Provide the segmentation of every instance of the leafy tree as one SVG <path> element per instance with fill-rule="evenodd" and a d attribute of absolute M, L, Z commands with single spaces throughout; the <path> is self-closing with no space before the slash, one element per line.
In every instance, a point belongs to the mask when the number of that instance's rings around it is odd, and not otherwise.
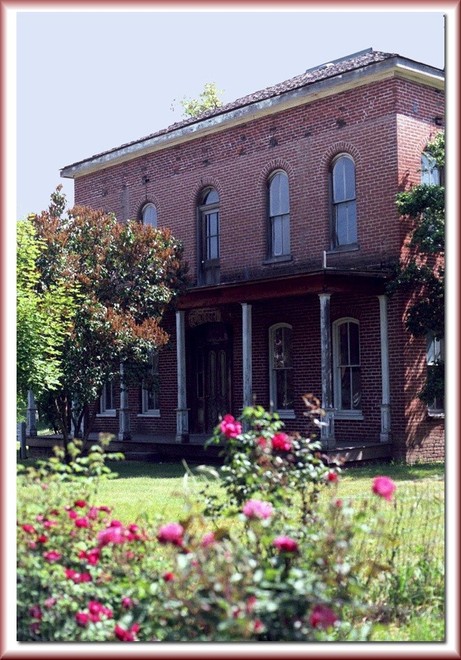
<path fill-rule="evenodd" d="M 219 96 L 223 93 L 222 90 L 218 90 L 215 83 L 206 83 L 203 90 L 197 99 L 188 99 L 184 98 L 180 103 L 182 107 L 184 117 L 195 117 L 209 110 L 214 110 L 220 107 L 223 104 Z"/>
<path fill-rule="evenodd" d="M 62 345 L 70 331 L 75 312 L 75 291 L 71 290 L 63 279 L 58 277 L 47 285 L 42 282 L 40 273 L 37 267 L 37 262 L 45 249 L 45 243 L 37 237 L 36 231 L 30 219 L 18 221 L 17 228 L 17 392 L 18 410 L 26 407 L 27 392 L 30 388 L 37 396 L 47 391 L 55 391 L 62 381 Z"/>
<path fill-rule="evenodd" d="M 395 279 L 390 286 L 390 292 L 401 289 L 412 292 L 413 296 L 406 312 L 405 323 L 408 330 L 415 337 L 432 337 L 439 340 L 444 338 L 444 306 L 445 272 L 444 258 L 445 250 L 445 193 L 442 178 L 445 161 L 445 135 L 441 131 L 427 146 L 424 159 L 426 172 L 423 168 L 423 183 L 397 195 L 396 202 L 400 214 L 413 222 L 406 256 Z M 418 396 L 428 404 L 436 398 L 443 398 L 444 388 L 444 365 L 441 359 L 428 370 L 426 383 Z M 431 176 L 431 172 L 438 172 L 438 177 Z"/>
<path fill-rule="evenodd" d="M 185 280 L 185 269 L 182 263 L 182 248 L 167 229 L 155 229 L 133 220 L 120 224 L 114 215 L 85 207 L 77 206 L 65 213 L 65 198 L 58 187 L 49 210 L 33 217 L 33 223 L 44 248 L 37 258 L 37 266 L 44 287 L 53 286 L 56 282 L 64 280 L 78 292 L 75 296 L 76 312 L 70 332 L 64 339 L 61 350 L 62 377 L 56 390 L 47 389 L 47 397 L 42 396 L 42 405 L 48 398 L 48 410 L 51 401 L 53 421 L 62 434 L 66 447 L 71 417 L 78 436 L 85 411 L 100 395 L 105 383 L 118 377 L 121 363 L 125 364 L 125 383 L 139 382 L 152 353 L 167 343 L 168 335 L 160 325 L 164 313 L 181 289 Z M 88 419 L 85 430 L 85 437 L 89 433 L 92 420 Z"/>

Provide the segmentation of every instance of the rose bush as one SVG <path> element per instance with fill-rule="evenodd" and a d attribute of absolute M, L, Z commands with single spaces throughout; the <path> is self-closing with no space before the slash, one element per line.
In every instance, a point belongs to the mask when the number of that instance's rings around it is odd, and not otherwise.
<path fill-rule="evenodd" d="M 74 461 L 61 468 L 56 461 L 42 462 L 37 469 L 22 470 L 18 483 L 18 640 L 23 641 L 125 642 L 180 641 L 362 641 L 369 638 L 367 585 L 380 568 L 365 559 L 355 546 L 356 533 L 367 525 L 364 509 L 357 512 L 347 500 L 338 498 L 340 468 L 328 466 L 317 442 L 284 432 L 279 418 L 259 408 L 246 409 L 240 421 L 227 414 L 216 429 L 213 441 L 221 441 L 225 452 L 222 473 L 224 496 L 217 502 L 205 488 L 203 502 L 190 502 L 183 520 L 156 522 L 119 521 L 109 505 L 98 501 L 98 480 L 107 476 L 102 448 L 95 446 L 85 458 L 74 448 Z M 395 484 L 383 477 L 369 489 L 386 501 L 394 495 Z M 320 508 L 317 497 L 322 489 L 331 490 L 329 504 Z"/>

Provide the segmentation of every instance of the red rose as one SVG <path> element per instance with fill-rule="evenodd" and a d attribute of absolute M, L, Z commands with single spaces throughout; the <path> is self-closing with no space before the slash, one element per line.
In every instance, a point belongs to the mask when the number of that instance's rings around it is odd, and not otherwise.
<path fill-rule="evenodd" d="M 325 629 L 333 626 L 338 619 L 337 615 L 329 608 L 323 605 L 316 605 L 313 609 L 311 613 L 309 620 L 312 627 L 317 628 L 321 628 Z"/>
<path fill-rule="evenodd" d="M 290 451 L 292 448 L 292 444 L 290 438 L 284 433 L 278 433 L 273 436 L 272 441 L 272 448 L 277 451 Z"/>
<path fill-rule="evenodd" d="M 274 539 L 273 544 L 279 551 L 283 552 L 294 553 L 298 551 L 298 545 L 297 541 L 287 536 L 279 536 Z"/>

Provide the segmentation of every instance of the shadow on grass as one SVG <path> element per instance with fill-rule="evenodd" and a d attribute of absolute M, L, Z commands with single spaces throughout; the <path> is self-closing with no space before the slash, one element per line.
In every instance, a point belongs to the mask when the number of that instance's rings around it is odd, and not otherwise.
<path fill-rule="evenodd" d="M 398 462 L 390 462 L 388 463 L 376 463 L 351 467 L 344 467 L 342 470 L 344 477 L 357 478 L 372 478 L 380 475 L 384 475 L 397 481 L 414 481 L 424 479 L 442 480 L 445 475 L 445 465 L 442 463 L 420 464 L 415 464 L 411 465 Z"/>
<path fill-rule="evenodd" d="M 183 477 L 186 471 L 185 467 L 180 461 L 176 462 L 150 462 L 126 460 L 124 461 L 107 461 L 106 465 L 114 472 L 118 474 L 118 478 L 138 478 L 142 477 L 147 478 L 177 479 Z M 187 463 L 188 468 L 194 475 L 196 471 L 196 466 Z"/>

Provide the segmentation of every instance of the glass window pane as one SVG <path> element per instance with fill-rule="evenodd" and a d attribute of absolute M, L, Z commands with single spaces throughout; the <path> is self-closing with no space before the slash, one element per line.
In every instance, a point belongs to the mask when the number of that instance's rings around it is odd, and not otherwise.
<path fill-rule="evenodd" d="M 205 195 L 203 201 L 203 205 L 215 204 L 219 203 L 219 196 L 216 190 L 214 189 L 210 189 Z"/>
<path fill-rule="evenodd" d="M 361 383 L 360 370 L 357 366 L 351 369 L 351 381 L 352 403 L 352 408 L 358 410 L 361 406 Z"/>
<path fill-rule="evenodd" d="M 281 410 L 293 409 L 294 400 L 293 391 L 293 369 L 284 369 L 275 372 L 276 384 L 276 409 Z"/>
<path fill-rule="evenodd" d="M 345 201 L 355 199 L 356 195 L 355 190 L 355 165 L 351 158 L 347 157 L 341 157 L 335 162 L 333 169 L 333 202 L 336 203 Z"/>
<path fill-rule="evenodd" d="M 150 226 L 157 227 L 157 212 L 155 207 L 153 204 L 149 204 L 144 207 L 142 215 L 143 219 L 143 223 Z"/>
<path fill-rule="evenodd" d="M 288 176 L 283 172 L 278 172 L 271 179 L 270 184 L 269 207 L 270 205 L 269 214 L 270 216 L 281 215 L 289 213 L 289 195 Z"/>
<path fill-rule="evenodd" d="M 350 367 L 340 367 L 340 376 L 341 388 L 340 394 L 341 402 L 340 406 L 342 410 L 347 410 L 351 408 L 351 388 Z"/>
<path fill-rule="evenodd" d="M 431 155 L 427 154 L 422 154 L 421 163 L 421 183 L 428 185 L 440 185 L 440 172 L 437 166 L 436 160 Z"/>
<path fill-rule="evenodd" d="M 272 252 L 273 256 L 281 256 L 283 253 L 283 241 L 282 224 L 282 220 L 281 216 L 277 216 L 272 219 Z"/>
<path fill-rule="evenodd" d="M 359 366 L 360 364 L 359 336 L 359 327 L 357 323 L 348 323 L 349 333 L 350 360 L 350 365 Z"/>
<path fill-rule="evenodd" d="M 282 221 L 282 231 L 283 255 L 290 255 L 290 220 L 289 215 L 284 215 Z"/>

